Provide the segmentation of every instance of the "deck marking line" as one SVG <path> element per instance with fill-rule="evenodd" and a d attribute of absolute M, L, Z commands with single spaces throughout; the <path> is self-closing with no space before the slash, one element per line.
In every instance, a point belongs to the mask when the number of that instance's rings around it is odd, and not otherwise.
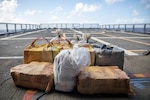
<path fill-rule="evenodd" d="M 45 31 L 43 30 L 39 30 L 37 31 L 29 32 L 22 34 L 20 34 L 8 37 L 2 38 L 0 40 L 5 40 L 16 37 L 22 36 L 35 33 L 38 32 Z"/>
<path fill-rule="evenodd" d="M 11 40 L 9 41 L 14 40 L 33 40 L 37 38 L 38 37 L 33 37 L 29 38 L 11 38 L 6 41 L 8 41 Z M 52 39 L 54 37 L 44 37 L 47 39 Z M 69 38 L 73 38 L 71 37 L 66 37 Z M 2 39 L 5 40 L 7 39 Z"/>
<path fill-rule="evenodd" d="M 121 38 L 111 35 L 105 34 L 101 34 L 103 35 L 113 37 L 124 40 L 137 43 L 146 45 L 150 45 L 149 43 L 142 42 L 138 41 L 125 38 Z"/>
<path fill-rule="evenodd" d="M 22 59 L 24 57 L 22 56 L 10 56 L 6 57 L 0 57 L 0 59 Z"/>
<path fill-rule="evenodd" d="M 24 95 L 22 99 L 23 100 L 33 100 L 33 96 L 38 92 L 35 90 L 27 90 Z"/>
<path fill-rule="evenodd" d="M 127 51 L 138 52 L 143 52 L 148 50 L 129 50 Z"/>
<path fill-rule="evenodd" d="M 96 37 L 99 38 L 107 38 L 105 39 L 109 38 L 107 39 L 111 38 L 113 39 L 120 38 L 125 38 L 129 39 L 127 38 L 136 39 L 150 39 L 150 37 Z M 91 35 L 93 35 L 92 33 Z"/>
<path fill-rule="evenodd" d="M 128 76 L 131 78 L 150 78 L 150 74 L 129 74 Z"/>
<path fill-rule="evenodd" d="M 119 31 L 118 32 L 116 31 L 106 31 L 109 32 L 114 32 L 119 34 L 122 33 L 134 35 L 141 36 L 150 36 L 147 34 L 141 34 L 128 32 L 121 31 L 123 32 Z"/>
<path fill-rule="evenodd" d="M 148 36 L 150 35 L 144 34 L 133 33 L 123 32 L 122 33 L 134 35 L 141 36 Z"/>
<path fill-rule="evenodd" d="M 123 48 L 119 47 L 108 42 L 106 42 L 102 40 L 98 39 L 94 37 L 91 37 L 91 39 L 92 39 L 99 42 L 103 44 L 109 45 L 113 45 L 111 46 L 116 47 L 120 49 L 125 51 L 125 54 L 135 56 L 139 55 L 138 54 L 127 50 Z M 78 33 L 83 34 L 85 34 L 80 31 L 76 31 L 78 30 L 70 29 Z"/>

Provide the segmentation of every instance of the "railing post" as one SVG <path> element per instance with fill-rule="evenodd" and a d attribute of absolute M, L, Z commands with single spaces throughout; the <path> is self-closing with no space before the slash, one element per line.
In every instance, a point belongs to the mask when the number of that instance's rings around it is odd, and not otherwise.
<path fill-rule="evenodd" d="M 110 29 L 110 24 L 109 26 L 109 31 Z"/>
<path fill-rule="evenodd" d="M 30 31 L 33 30 L 33 23 L 31 26 L 31 24 L 30 24 L 29 23 Z M 31 27 L 32 26 L 32 29 Z"/>
<path fill-rule="evenodd" d="M 15 32 L 16 33 L 17 32 L 16 29 L 16 24 L 14 24 Z"/>
<path fill-rule="evenodd" d="M 126 31 L 126 23 L 125 25 L 125 33 Z"/>
<path fill-rule="evenodd" d="M 21 32 L 22 30 L 22 23 L 21 25 Z"/>
<path fill-rule="evenodd" d="M 61 30 L 62 28 L 62 23 L 61 25 Z"/>
<path fill-rule="evenodd" d="M 144 33 L 146 33 L 146 24 L 144 24 Z"/>
<path fill-rule="evenodd" d="M 58 28 L 58 24 L 56 24 L 56 28 Z"/>
<path fill-rule="evenodd" d="M 26 28 L 27 31 L 27 24 L 25 24 Z"/>
<path fill-rule="evenodd" d="M 133 23 L 133 27 L 132 32 L 135 32 L 135 25 Z"/>
<path fill-rule="evenodd" d="M 34 25 L 32 23 L 32 30 L 34 30 Z"/>
<path fill-rule="evenodd" d="M 40 25 L 42 24 L 39 24 L 38 27 L 40 30 Z"/>
<path fill-rule="evenodd" d="M 114 29 L 114 24 L 113 26 L 113 31 Z"/>
<path fill-rule="evenodd" d="M 120 32 L 120 24 L 118 24 L 118 29 Z"/>
<path fill-rule="evenodd" d="M 8 25 L 6 22 L 6 28 L 7 34 L 9 32 Z"/>

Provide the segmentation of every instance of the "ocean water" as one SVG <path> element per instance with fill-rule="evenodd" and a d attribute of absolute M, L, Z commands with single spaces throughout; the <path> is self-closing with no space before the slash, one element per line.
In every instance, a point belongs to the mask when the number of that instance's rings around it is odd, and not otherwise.
<path fill-rule="evenodd" d="M 0 30 L 0 34 L 7 34 L 7 31 L 8 30 Z M 12 29 L 8 31 L 8 33 L 15 33 L 15 30 Z M 18 29 L 17 31 L 16 29 L 16 32 L 20 32 L 22 31 Z"/>
<path fill-rule="evenodd" d="M 7 30 L 0 30 L 0 35 L 3 35 L 4 33 L 4 35 L 8 33 L 10 34 L 13 33 L 11 34 L 15 33 L 15 30 L 11 29 L 10 31 L 9 29 L 7 33 Z M 22 33 L 27 32 L 33 31 L 30 29 L 26 29 L 28 30 L 24 29 L 20 30 L 22 29 L 16 29 L 16 32 L 24 32 Z"/>

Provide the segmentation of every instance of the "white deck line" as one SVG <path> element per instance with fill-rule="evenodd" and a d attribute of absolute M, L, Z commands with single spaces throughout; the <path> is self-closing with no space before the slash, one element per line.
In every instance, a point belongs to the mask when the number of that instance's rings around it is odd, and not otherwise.
<path fill-rule="evenodd" d="M 26 35 L 31 34 L 38 32 L 45 31 L 43 30 L 39 30 L 37 31 L 29 32 L 22 34 L 12 36 L 8 37 L 2 38 L 0 40 L 6 40 L 11 38 L 18 37 Z"/>
<path fill-rule="evenodd" d="M 104 38 L 108 39 L 106 38 L 110 39 L 115 38 L 115 39 L 118 38 L 124 38 L 137 39 L 150 39 L 150 37 L 96 37 L 99 38 Z"/>
<path fill-rule="evenodd" d="M 111 46 L 116 47 L 120 49 L 124 50 L 126 55 L 135 56 L 139 55 L 138 54 L 127 50 L 123 48 L 119 47 L 108 42 L 106 42 L 102 40 L 98 39 L 94 37 L 91 37 L 91 39 L 92 39 L 99 42 L 103 44 L 109 45 L 113 45 Z M 72 29 L 70 30 L 74 30 L 73 31 L 81 34 L 85 34 L 83 32 Z"/>
<path fill-rule="evenodd" d="M 97 37 L 95 38 L 102 39 L 113 39 L 122 38 L 126 38 L 129 39 L 127 38 L 132 39 L 150 39 L 150 37 Z M 38 37 L 32 37 L 30 38 L 17 38 L 3 39 L 0 40 L 4 40 L 8 40 L 6 41 L 11 40 L 9 41 L 14 40 L 33 40 L 37 38 Z M 47 39 L 52 39 L 54 37 L 44 37 Z M 69 38 L 73 38 L 71 37 L 66 37 Z"/>
<path fill-rule="evenodd" d="M 137 36 L 150 36 L 150 35 L 147 34 L 130 33 L 130 32 L 124 32 L 124 31 L 110 31 L 110 32 L 114 32 L 120 34 L 120 33 L 130 34 L 130 35 L 137 35 Z M 109 32 L 109 31 L 108 31 Z"/>
<path fill-rule="evenodd" d="M 0 57 L 0 59 L 5 59 L 3 60 L 8 59 L 22 59 L 24 57 L 22 56 L 9 56 L 7 57 Z"/>
<path fill-rule="evenodd" d="M 9 41 L 14 40 L 33 40 L 37 38 L 38 37 L 32 37 L 30 38 L 16 38 L 4 39 L 0 40 L 0 41 L 5 40 Z M 47 39 L 52 39 L 54 37 L 44 37 Z M 71 37 L 66 37 L 69 38 L 73 38 Z"/>
<path fill-rule="evenodd" d="M 30 38 L 12 38 L 8 39 L 8 40 L 7 39 L 3 39 L 3 40 L 7 40 L 8 41 L 9 40 L 33 40 L 37 38 L 38 37 L 32 37 Z M 53 37 L 44 37 L 47 39 L 51 39 Z"/>

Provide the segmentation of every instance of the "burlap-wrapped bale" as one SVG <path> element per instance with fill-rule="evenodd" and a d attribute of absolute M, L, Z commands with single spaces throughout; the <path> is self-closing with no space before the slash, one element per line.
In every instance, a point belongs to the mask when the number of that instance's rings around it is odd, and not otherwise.
<path fill-rule="evenodd" d="M 53 84 L 54 75 L 53 74 L 53 65 L 52 63 L 44 62 L 32 62 L 28 64 L 23 64 L 13 67 L 10 69 L 11 75 L 13 79 L 16 86 L 20 86 L 25 87 L 30 89 L 34 89 L 45 90 L 43 91 L 48 92 L 50 91 Z"/>
<path fill-rule="evenodd" d="M 118 94 L 132 94 L 132 92 L 130 88 L 130 80 L 126 73 L 121 70 L 116 66 L 107 66 L 109 67 L 101 66 L 89 66 L 91 67 L 87 67 L 83 68 L 78 76 L 78 81 L 77 88 L 80 93 L 87 94 L 94 94 L 101 93 Z"/>
<path fill-rule="evenodd" d="M 64 49 L 68 49 L 72 48 L 72 46 L 70 42 L 68 40 L 68 44 L 55 43 L 49 42 L 46 38 L 42 38 L 45 39 L 47 42 L 48 43 L 41 44 L 37 44 L 35 43 L 41 39 L 41 38 L 38 38 L 34 40 L 29 46 L 24 49 L 24 62 L 25 64 L 29 63 L 33 61 L 45 62 L 49 62 L 53 63 L 55 57 L 60 51 Z"/>

